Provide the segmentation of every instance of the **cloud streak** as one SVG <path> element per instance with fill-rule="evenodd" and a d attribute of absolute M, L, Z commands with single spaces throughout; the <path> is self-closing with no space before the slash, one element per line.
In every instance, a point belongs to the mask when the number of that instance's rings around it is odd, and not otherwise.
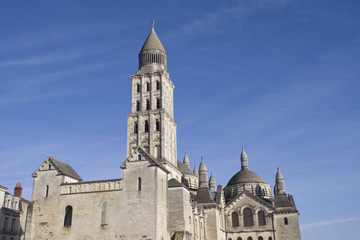
<path fill-rule="evenodd" d="M 300 226 L 302 230 L 305 229 L 315 228 L 332 225 L 339 223 L 352 222 L 356 221 L 360 221 L 360 217 L 353 217 L 351 218 L 347 218 L 337 219 L 326 221 L 316 222 L 304 224 L 301 224 Z"/>

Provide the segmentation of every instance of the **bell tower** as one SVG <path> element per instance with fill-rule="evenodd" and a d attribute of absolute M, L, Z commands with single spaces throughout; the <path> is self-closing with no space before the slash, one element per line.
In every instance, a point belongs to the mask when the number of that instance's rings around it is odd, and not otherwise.
<path fill-rule="evenodd" d="M 167 161 L 176 167 L 177 162 L 176 143 L 176 124 L 174 120 L 173 99 L 173 95 L 174 85 L 170 79 L 167 70 L 167 54 L 154 29 L 154 22 L 152 22 L 152 29 L 143 46 L 139 54 L 139 68 L 136 74 L 130 76 L 132 82 L 131 99 L 131 111 L 127 116 L 127 158 L 136 147 L 141 147 L 151 155 L 159 160 Z"/>

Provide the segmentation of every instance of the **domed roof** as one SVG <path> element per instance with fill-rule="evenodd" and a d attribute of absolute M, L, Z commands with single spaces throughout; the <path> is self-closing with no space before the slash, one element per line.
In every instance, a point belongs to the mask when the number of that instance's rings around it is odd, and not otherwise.
<path fill-rule="evenodd" d="M 228 186 L 245 183 L 266 183 L 258 174 L 252 171 L 247 168 L 244 168 L 241 170 L 233 176 L 230 180 L 227 185 Z"/>
<path fill-rule="evenodd" d="M 164 52 L 165 54 L 166 52 L 154 29 L 154 21 L 152 24 L 152 29 L 150 33 L 142 47 L 141 52 L 148 50 L 159 50 Z"/>

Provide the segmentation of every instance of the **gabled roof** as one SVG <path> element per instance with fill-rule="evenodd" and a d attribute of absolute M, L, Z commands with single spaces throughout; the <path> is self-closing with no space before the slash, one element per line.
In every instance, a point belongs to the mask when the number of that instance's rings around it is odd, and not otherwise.
<path fill-rule="evenodd" d="M 238 195 L 228 202 L 227 201 L 226 206 L 228 206 L 238 199 L 240 197 L 245 195 L 246 196 L 272 209 L 274 209 L 274 207 L 271 202 L 264 200 L 264 199 L 257 196 L 245 190 L 241 192 Z"/>
<path fill-rule="evenodd" d="M 134 154 L 138 153 L 142 156 L 143 156 L 142 160 L 138 160 L 136 161 L 141 161 L 148 160 L 151 164 L 152 166 L 156 166 L 160 168 L 167 173 L 169 173 L 169 171 L 164 167 L 162 163 L 150 154 L 146 152 L 143 148 L 139 146 L 140 147 L 135 148 L 126 160 L 122 163 L 120 167 L 123 169 L 125 169 L 127 164 L 130 162 L 131 162 L 131 158 L 132 158 Z"/>
<path fill-rule="evenodd" d="M 177 167 L 180 172 L 184 174 L 195 176 L 195 175 L 190 169 L 187 165 L 179 161 L 177 161 Z"/>
<path fill-rule="evenodd" d="M 47 162 L 57 171 L 59 175 L 65 175 L 78 180 L 81 181 L 82 181 L 82 179 L 77 173 L 70 165 L 57 160 L 49 156 L 37 169 L 32 175 L 32 177 L 37 177 L 37 172 L 40 171 L 44 171 L 42 170 L 41 169 L 43 164 Z"/>
<path fill-rule="evenodd" d="M 5 187 L 1 185 L 0 184 L 0 189 L 2 189 L 6 191 L 7 190 L 9 189 Z"/>
<path fill-rule="evenodd" d="M 187 187 L 178 181 L 174 178 L 173 178 L 169 180 L 168 183 L 168 188 L 175 188 L 180 187 L 188 189 L 187 188 Z"/>
<path fill-rule="evenodd" d="M 276 196 L 275 203 L 275 207 L 277 211 L 285 211 L 283 210 L 290 211 L 297 211 L 295 203 L 293 198 L 292 195 L 289 194 L 288 196 L 285 194 L 279 194 Z"/>
<path fill-rule="evenodd" d="M 197 189 L 197 193 L 195 197 L 195 201 L 200 204 L 207 203 L 215 203 L 211 195 L 209 188 L 204 187 Z"/>

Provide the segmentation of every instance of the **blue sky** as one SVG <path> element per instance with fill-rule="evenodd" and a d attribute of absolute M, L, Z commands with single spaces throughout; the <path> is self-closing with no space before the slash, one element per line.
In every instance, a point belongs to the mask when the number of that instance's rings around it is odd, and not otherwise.
<path fill-rule="evenodd" d="M 175 87 L 175 120 L 177 125 L 178 160 L 182 159 L 186 150 L 192 164 L 198 164 L 203 155 L 209 171 L 213 171 L 217 183 L 224 185 L 240 168 L 241 146 L 245 147 L 249 160 L 249 167 L 273 185 L 277 166 L 283 172 L 287 192 L 293 195 L 300 213 L 302 239 L 358 239 L 357 229 L 360 223 L 360 209 L 357 205 L 360 194 L 359 156 L 360 116 L 360 5 L 359 1 L 291 0 L 236 0 L 230 1 L 135 1 L 126 3 L 121 1 L 0 1 L 0 184 L 12 190 L 18 180 L 22 183 L 25 198 L 31 199 L 32 173 L 49 155 L 72 166 L 86 181 L 121 177 L 120 165 L 126 156 L 126 115 L 130 110 L 130 74 L 136 73 L 138 65 L 137 55 L 151 28 L 151 20 L 155 20 L 155 29 L 168 54 L 168 70 Z"/>

